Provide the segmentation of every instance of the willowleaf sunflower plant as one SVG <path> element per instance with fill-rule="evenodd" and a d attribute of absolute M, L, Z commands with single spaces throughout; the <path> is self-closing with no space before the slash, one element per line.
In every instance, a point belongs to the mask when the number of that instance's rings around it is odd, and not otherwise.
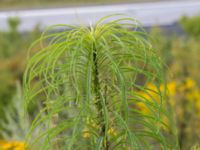
<path fill-rule="evenodd" d="M 170 118 L 168 112 L 163 105 L 164 95 L 160 89 L 160 84 L 164 82 L 162 62 L 152 47 L 148 36 L 135 19 L 118 15 L 111 15 L 101 19 L 93 26 L 84 26 L 56 25 L 48 28 L 42 35 L 33 45 L 40 45 L 40 49 L 29 58 L 24 76 L 25 109 L 28 110 L 31 105 L 36 101 L 41 103 L 40 111 L 33 121 L 32 126 L 27 136 L 27 141 L 29 145 L 39 145 L 39 148 L 43 150 L 57 149 L 62 150 L 95 150 L 117 150 L 128 149 L 132 150 L 139 149 L 173 149 L 177 147 L 174 132 L 170 127 L 169 123 L 163 122 L 163 118 Z M 55 27 L 62 27 L 67 29 L 60 32 L 48 32 Z M 155 84 L 157 90 L 148 89 L 146 86 L 150 82 Z M 40 134 L 33 140 L 32 133 L 35 129 L 40 130 Z M 143 105 L 147 108 L 149 113 L 145 113 L 140 109 L 139 104 Z M 149 98 L 142 96 L 139 91 L 147 93 Z M 148 93 L 150 91 L 157 95 L 156 99 Z"/>

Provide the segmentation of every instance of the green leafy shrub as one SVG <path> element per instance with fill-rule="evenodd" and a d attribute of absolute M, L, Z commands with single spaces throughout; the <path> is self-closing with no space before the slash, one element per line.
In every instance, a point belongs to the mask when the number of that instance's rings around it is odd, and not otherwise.
<path fill-rule="evenodd" d="M 162 105 L 164 99 L 164 95 L 160 90 L 160 84 L 164 82 L 162 67 L 162 62 L 151 45 L 147 35 L 142 29 L 138 30 L 138 24 L 133 18 L 117 18 L 120 16 L 113 16 L 114 20 L 109 22 L 109 16 L 98 21 L 96 25 L 88 27 L 84 26 L 57 25 L 49 28 L 60 26 L 70 29 L 59 33 L 44 32 L 40 39 L 32 45 L 41 45 L 40 50 L 29 59 L 24 76 L 24 84 L 25 108 L 28 110 L 31 105 L 38 101 L 42 102 L 42 108 L 34 120 L 28 136 L 28 141 L 30 145 L 37 143 L 42 150 L 48 149 L 103 149 L 107 150 L 112 149 L 174 149 L 178 149 L 175 133 L 168 125 L 163 122 L 162 118 L 170 116 L 166 109 L 167 107 Z M 138 94 L 138 90 L 148 93 L 152 91 L 155 96 L 156 94 L 159 100 L 155 100 L 149 93 L 149 100 Z M 148 115 L 137 109 L 137 103 L 141 103 L 147 107 L 150 112 Z M 40 130 L 38 137 L 32 142 L 32 132 L 35 130 Z M 146 84 L 150 82 L 155 85 L 156 90 L 149 89 Z M 164 126 L 168 130 L 163 130 Z"/>
<path fill-rule="evenodd" d="M 180 19 L 180 24 L 185 32 L 190 36 L 197 38 L 199 38 L 200 36 L 200 15 L 196 15 L 198 16 L 194 16 L 190 18 L 186 17 L 187 16 L 182 17 L 181 21 Z"/>
<path fill-rule="evenodd" d="M 4 107 L 5 116 L 6 120 L 1 120 L 2 128 L 4 129 L 0 130 L 0 133 L 3 137 L 3 139 L 10 140 L 15 140 L 24 141 L 27 133 L 28 131 L 28 127 L 30 127 L 30 121 L 29 123 L 28 119 L 24 119 L 23 104 L 22 90 L 20 84 L 20 83 L 18 80 L 16 87 L 17 87 L 17 91 L 10 103 L 10 105 L 6 107 Z"/>
<path fill-rule="evenodd" d="M 0 130 L 4 130 L 2 128 L 2 122 L 6 121 L 5 120 L 5 114 L 8 113 L 3 110 L 10 110 L 8 109 L 7 109 L 12 102 L 12 99 L 16 92 L 16 82 L 20 81 L 21 82 L 22 82 L 22 78 L 25 62 L 25 60 L 26 52 L 29 46 L 32 41 L 39 37 L 40 33 L 40 31 L 36 27 L 32 32 L 28 33 L 21 33 L 18 31 L 18 27 L 20 22 L 19 19 L 15 18 L 10 18 L 8 22 L 9 26 L 9 31 L 0 31 L 0 82 L 1 86 L 0 87 L 0 120 L 1 118 L 0 125 Z M 0 137 L 2 137 L 1 133 L 0 132 Z"/>

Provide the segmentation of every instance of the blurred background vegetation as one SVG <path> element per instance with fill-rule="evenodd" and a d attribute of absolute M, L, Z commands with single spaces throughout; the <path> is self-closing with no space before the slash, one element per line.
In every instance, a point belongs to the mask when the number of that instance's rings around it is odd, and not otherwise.
<path fill-rule="evenodd" d="M 17 128 L 14 130 L 20 130 L 17 126 L 22 123 L 19 118 L 18 120 L 19 114 L 22 117 L 21 113 L 23 112 L 23 105 L 18 106 L 18 104 L 22 104 L 22 98 L 20 89 L 22 84 L 22 80 L 23 70 L 25 65 L 28 47 L 30 46 L 33 41 L 37 39 L 40 35 L 39 27 L 38 29 L 37 27 L 32 31 L 34 32 L 26 33 L 22 33 L 24 34 L 19 33 L 17 29 L 20 22 L 21 21 L 16 18 L 12 18 L 8 20 L 8 23 L 10 28 L 9 32 L 6 32 L 0 31 L 0 84 L 1 82 L 0 89 L 0 137 L 4 136 L 3 135 L 3 130 L 7 130 L 2 128 L 8 128 L 8 122 L 9 122 L 11 118 L 16 122 L 16 124 L 10 123 L 13 127 L 13 128 Z M 9 133 L 11 137 L 16 133 L 9 132 L 13 129 L 9 129 L 8 134 Z M 12 112 L 12 115 L 8 115 L 8 114 Z"/>
<path fill-rule="evenodd" d="M 199 79 L 200 71 L 200 46 L 199 42 L 200 32 L 200 16 L 195 16 L 191 18 L 182 17 L 178 24 L 182 30 L 184 34 L 166 34 L 165 30 L 157 27 L 152 28 L 150 32 L 153 39 L 157 39 L 153 45 L 154 45 L 167 67 L 165 72 L 167 83 L 168 90 L 167 95 L 172 107 L 173 114 L 176 121 L 176 125 L 178 130 L 179 140 L 181 149 L 187 150 L 190 149 L 196 145 L 200 146 L 200 77 Z"/>
<path fill-rule="evenodd" d="M 192 18 L 182 17 L 179 22 L 179 26 L 182 30 L 184 34 L 180 34 L 174 33 L 170 35 L 166 33 L 165 29 L 157 27 L 151 27 L 150 34 L 154 40 L 153 45 L 158 51 L 158 53 L 161 57 L 166 65 L 165 75 L 166 75 L 168 90 L 168 97 L 170 101 L 178 130 L 179 139 L 182 149 L 186 150 L 196 146 L 196 145 L 200 145 L 200 77 L 199 79 L 200 71 L 200 46 L 199 42 L 200 38 L 200 16 L 196 16 Z M 8 19 L 8 21 L 10 28 L 9 32 L 0 31 L 0 106 L 0 135 L 1 139 L 7 139 L 24 140 L 27 127 L 30 125 L 29 120 L 25 120 L 21 119 L 23 110 L 22 104 L 23 98 L 21 91 L 22 80 L 22 76 L 26 61 L 27 51 L 32 42 L 39 38 L 41 33 L 38 26 L 30 33 L 18 33 L 18 26 L 21 21 L 15 18 Z M 0 0 L 0 7 L 12 6 L 17 6 L 19 1 L 13 0 Z M 39 5 L 48 1 L 46 0 L 33 0 L 33 6 Z M 21 0 L 19 7 L 27 5 L 27 0 Z M 83 0 L 77 0 L 76 3 L 81 3 Z M 61 0 L 57 0 L 58 4 Z M 47 2 L 51 5 L 51 1 Z M 113 2 L 110 0 L 106 2 Z M 52 4 L 55 2 L 52 0 Z"/>

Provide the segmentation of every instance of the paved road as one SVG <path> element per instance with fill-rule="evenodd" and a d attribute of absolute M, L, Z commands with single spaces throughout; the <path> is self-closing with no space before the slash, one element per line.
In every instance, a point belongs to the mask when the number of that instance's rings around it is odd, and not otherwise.
<path fill-rule="evenodd" d="M 103 16 L 110 14 L 119 13 L 123 13 L 135 18 L 141 22 L 144 26 L 161 25 L 170 25 L 177 21 L 180 17 L 184 15 L 191 16 L 200 13 L 200 0 L 188 0 L 182 1 L 178 0 L 180 1 L 160 2 L 145 3 L 133 4 L 109 5 L 103 6 L 76 7 L 72 8 L 58 8 L 54 9 L 32 10 L 12 11 L 4 12 L 0 12 L 0 30 L 8 30 L 7 21 L 8 17 L 19 17 L 21 20 L 21 24 L 19 28 L 20 31 L 28 31 L 32 30 L 35 25 L 39 24 L 43 28 L 50 25 L 57 24 L 71 24 L 75 25 L 80 24 L 94 24 L 97 20 Z"/>

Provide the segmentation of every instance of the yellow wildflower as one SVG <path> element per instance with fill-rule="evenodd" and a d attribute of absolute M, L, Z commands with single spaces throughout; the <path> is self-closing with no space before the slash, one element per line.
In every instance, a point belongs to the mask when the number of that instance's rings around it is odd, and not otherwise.
<path fill-rule="evenodd" d="M 148 99 L 152 99 L 153 98 L 158 101 L 159 99 L 159 93 L 158 95 L 159 89 L 153 84 L 148 84 L 147 88 L 150 89 L 145 92 L 147 92 L 146 95 L 148 92 Z"/>
<path fill-rule="evenodd" d="M 90 134 L 88 129 L 84 129 L 82 133 L 84 134 L 82 134 L 83 138 L 88 138 L 92 135 Z"/>
<path fill-rule="evenodd" d="M 26 144 L 24 142 L 16 141 L 0 141 L 0 149 L 3 150 L 11 150 L 9 149 L 18 150 L 25 150 L 26 148 Z"/>
<path fill-rule="evenodd" d="M 92 127 L 97 129 L 98 128 L 100 127 L 95 123 L 92 123 L 91 126 Z"/>
<path fill-rule="evenodd" d="M 115 130 L 113 129 L 115 128 L 112 128 L 108 129 L 107 133 L 110 135 L 112 135 L 116 136 L 117 134 Z"/>
<path fill-rule="evenodd" d="M 151 113 L 150 112 L 147 106 L 142 102 L 138 102 L 137 105 L 137 106 L 141 111 L 142 112 L 145 114 Z"/>
<path fill-rule="evenodd" d="M 168 82 L 167 87 L 168 91 L 170 96 L 174 96 L 176 93 L 176 89 L 177 85 L 175 81 L 173 81 L 169 83 Z"/>
<path fill-rule="evenodd" d="M 195 84 L 194 80 L 190 79 L 192 78 L 187 78 L 185 82 L 185 85 L 186 89 L 189 89 L 195 86 Z"/>
<path fill-rule="evenodd" d="M 10 148 L 12 148 L 12 144 L 10 143 L 5 143 L 1 146 L 2 150 L 12 149 Z"/>

